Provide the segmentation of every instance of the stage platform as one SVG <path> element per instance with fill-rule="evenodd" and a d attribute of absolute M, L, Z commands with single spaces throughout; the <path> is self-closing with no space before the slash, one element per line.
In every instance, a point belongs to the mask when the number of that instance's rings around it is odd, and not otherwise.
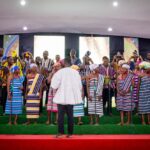
<path fill-rule="evenodd" d="M 150 148 L 150 135 L 75 135 L 70 138 L 66 138 L 65 136 L 61 138 L 57 138 L 56 139 L 54 135 L 0 135 L 0 149 L 3 150 L 9 150 L 7 149 L 15 150 L 75 150 L 100 150 L 98 149 L 104 150 L 108 150 L 106 149 L 113 150 L 132 150 L 136 149 L 147 150 Z"/>

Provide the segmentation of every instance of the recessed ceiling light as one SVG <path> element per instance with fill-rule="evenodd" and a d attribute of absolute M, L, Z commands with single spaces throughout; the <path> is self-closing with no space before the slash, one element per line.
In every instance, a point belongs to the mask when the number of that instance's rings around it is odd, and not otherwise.
<path fill-rule="evenodd" d="M 118 5 L 119 5 L 117 1 L 114 1 L 113 4 L 114 7 L 118 7 Z"/>
<path fill-rule="evenodd" d="M 23 29 L 25 31 L 29 30 L 28 29 L 27 26 L 24 26 Z"/>
<path fill-rule="evenodd" d="M 26 5 L 26 1 L 25 0 L 21 0 L 20 3 L 21 6 L 25 6 Z"/>
<path fill-rule="evenodd" d="M 106 30 L 108 30 L 108 32 L 112 32 L 114 30 L 110 27 Z"/>

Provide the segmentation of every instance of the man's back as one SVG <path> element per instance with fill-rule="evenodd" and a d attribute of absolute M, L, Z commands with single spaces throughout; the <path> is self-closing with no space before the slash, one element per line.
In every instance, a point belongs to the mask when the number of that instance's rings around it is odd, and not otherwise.
<path fill-rule="evenodd" d="M 79 74 L 76 70 L 74 70 L 69 67 L 59 70 L 55 75 L 54 75 L 52 79 L 51 86 L 54 89 L 58 89 L 55 96 L 54 97 L 54 102 L 58 104 L 62 104 L 65 105 L 69 104 L 72 105 L 82 103 L 82 96 L 81 98 L 82 93 L 82 89 L 81 78 Z"/>

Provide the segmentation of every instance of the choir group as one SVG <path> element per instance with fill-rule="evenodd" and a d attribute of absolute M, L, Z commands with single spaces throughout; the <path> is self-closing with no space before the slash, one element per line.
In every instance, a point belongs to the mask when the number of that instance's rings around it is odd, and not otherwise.
<path fill-rule="evenodd" d="M 73 106 L 73 115 L 78 118 L 78 125 L 83 125 L 82 117 L 89 114 L 89 121 L 91 125 L 94 124 L 98 125 L 100 117 L 104 115 L 109 115 L 113 117 L 112 108 L 112 98 L 115 97 L 116 108 L 120 113 L 120 125 L 127 125 L 131 123 L 131 114 L 134 110 L 141 118 L 141 122 L 143 125 L 148 124 L 150 125 L 150 53 L 147 54 L 147 58 L 143 59 L 135 50 L 129 61 L 125 61 L 123 55 L 119 52 L 114 56 L 111 62 L 108 57 L 104 56 L 102 60 L 103 64 L 95 64 L 90 56 L 91 52 L 87 51 L 82 61 L 76 57 L 76 50 L 72 49 L 70 52 L 69 58 L 71 62 L 70 68 L 78 71 L 82 82 L 82 96 L 83 102 Z M 43 103 L 45 103 L 47 114 L 47 119 L 46 124 L 52 123 L 51 114 L 55 115 L 55 119 L 54 123 L 57 124 L 58 118 L 58 107 L 57 103 L 54 103 L 53 99 L 58 91 L 52 88 L 51 83 L 53 77 L 55 73 L 64 68 L 64 59 L 60 59 L 60 55 L 56 55 L 55 60 L 50 59 L 48 51 L 44 51 L 42 57 L 36 57 L 35 60 L 29 51 L 23 53 L 21 58 L 17 56 L 17 52 L 14 50 L 7 57 L 3 57 L 4 49 L 0 48 L 0 103 L 3 109 L 3 115 L 9 115 L 9 124 L 17 124 L 18 116 L 23 113 L 24 106 L 27 120 L 27 125 L 33 122 L 36 122 L 43 110 Z M 127 116 L 127 122 L 123 121 L 125 116 Z M 88 108 L 86 112 L 85 106 Z M 67 84 L 63 87 L 67 87 Z M 145 115 L 147 118 L 145 121 Z"/>

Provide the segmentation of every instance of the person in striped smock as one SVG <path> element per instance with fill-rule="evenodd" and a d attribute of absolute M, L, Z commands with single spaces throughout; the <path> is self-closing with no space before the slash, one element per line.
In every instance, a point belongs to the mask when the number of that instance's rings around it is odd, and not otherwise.
<path fill-rule="evenodd" d="M 27 122 L 25 124 L 27 125 L 31 123 L 31 119 L 32 120 L 36 123 L 37 119 L 39 118 L 40 106 L 40 100 L 42 100 L 42 91 L 44 83 L 43 84 L 44 78 L 44 76 L 40 74 L 37 73 L 37 65 L 33 63 L 34 64 L 30 64 L 30 72 L 27 76 L 27 82 L 26 99 L 26 112 Z"/>
<path fill-rule="evenodd" d="M 127 112 L 127 115 L 128 119 L 126 123 L 126 125 L 130 124 L 131 122 L 131 111 L 133 111 L 135 106 L 134 100 L 133 102 L 132 99 L 132 94 L 131 87 L 133 83 L 133 74 L 129 73 L 130 66 L 127 64 L 123 64 L 121 68 L 120 69 L 120 74 L 117 79 L 117 98 L 116 102 L 117 110 L 121 111 L 120 112 L 121 122 L 120 121 L 119 125 L 124 125 L 124 113 Z"/>
<path fill-rule="evenodd" d="M 103 110 L 102 93 L 104 81 L 104 76 L 100 74 L 99 73 L 99 65 L 95 64 L 91 64 L 90 67 L 91 73 L 88 77 L 87 75 L 87 83 L 88 99 L 89 97 L 88 102 L 88 113 L 90 116 L 90 124 L 94 124 L 94 117 L 95 119 L 95 125 L 98 125 L 99 123 L 99 117 L 103 115 Z"/>
<path fill-rule="evenodd" d="M 139 97 L 138 112 L 141 115 L 142 123 L 144 125 L 146 124 L 145 119 L 145 115 L 147 115 L 148 119 L 148 123 L 150 126 L 150 63 L 148 62 L 142 62 L 140 65 L 143 70 L 144 68 L 143 78 L 142 76 L 141 81 L 139 93 Z"/>
<path fill-rule="evenodd" d="M 78 123 L 76 124 L 81 125 L 83 124 L 82 119 L 82 118 L 84 115 L 84 103 L 79 103 L 81 104 L 77 104 L 73 106 L 73 116 L 78 118 Z M 72 65 L 71 68 L 78 71 L 80 70 L 79 66 L 75 65 Z M 83 87 L 82 89 L 82 99 L 83 97 Z"/>
<path fill-rule="evenodd" d="M 9 123 L 11 126 L 12 122 L 12 115 L 15 115 L 14 122 L 15 126 L 17 123 L 18 115 L 22 114 L 23 98 L 22 93 L 23 93 L 22 89 L 23 91 L 23 85 L 24 77 L 22 76 L 20 76 L 20 70 L 18 66 L 13 66 L 11 69 L 11 73 L 8 78 L 8 83 L 7 90 L 8 94 L 6 104 L 5 114 L 9 114 Z"/>
<path fill-rule="evenodd" d="M 57 124 L 58 118 L 58 109 L 57 104 L 53 102 L 53 97 L 54 97 L 57 90 L 53 89 L 50 87 L 48 96 L 47 111 L 47 116 L 48 120 L 47 118 L 46 124 L 48 124 L 52 123 L 52 113 L 56 114 L 55 115 L 55 122 L 53 123 Z M 48 84 L 52 83 L 51 82 L 51 80 L 53 76 L 57 71 L 61 69 L 62 66 L 60 66 L 62 65 L 58 62 L 54 64 L 53 69 L 52 71 L 47 79 Z"/>
<path fill-rule="evenodd" d="M 136 66 L 136 68 L 133 73 L 134 75 L 134 80 L 133 93 L 133 98 L 134 102 L 138 103 L 139 96 L 138 98 L 139 94 L 139 91 L 140 79 L 141 72 L 138 66 Z"/>
<path fill-rule="evenodd" d="M 134 76 L 133 78 L 134 82 L 133 89 L 133 100 L 135 103 L 136 115 L 138 115 L 138 109 L 139 95 L 139 90 L 141 78 L 142 73 L 141 69 L 140 69 L 138 64 L 136 64 L 135 69 L 133 72 Z"/>

